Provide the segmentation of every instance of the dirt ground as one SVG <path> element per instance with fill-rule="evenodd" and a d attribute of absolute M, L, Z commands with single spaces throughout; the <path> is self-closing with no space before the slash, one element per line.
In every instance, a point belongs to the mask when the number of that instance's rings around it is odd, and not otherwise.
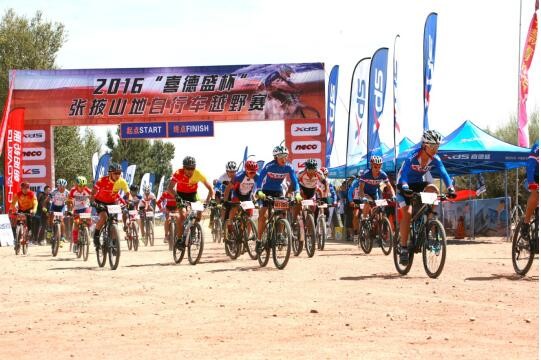
<path fill-rule="evenodd" d="M 449 244 L 447 261 L 442 275 L 436 280 L 428 278 L 424 272 L 420 256 L 416 257 L 410 275 L 400 276 L 396 273 L 391 256 L 384 256 L 379 248 L 366 255 L 350 243 L 331 242 L 311 260 L 304 253 L 298 258 L 292 258 L 284 271 L 275 269 L 271 260 L 267 268 L 261 268 L 245 254 L 233 262 L 226 257 L 222 245 L 213 243 L 208 233 L 201 263 L 193 267 L 185 260 L 177 266 L 162 239 L 163 232 L 160 227 L 155 247 L 141 247 L 138 252 L 129 252 L 124 241 L 118 270 L 98 269 L 93 249 L 87 262 L 77 259 L 64 247 L 56 258 L 51 257 L 49 246 L 30 246 L 29 256 L 15 256 L 12 248 L 0 247 L 0 359 L 72 358 L 85 359 L 174 359 L 183 358 L 256 359 L 291 358 L 331 359 L 352 358 L 409 358 L 532 359 L 538 357 L 539 321 L 538 260 L 524 279 L 514 275 L 510 257 L 510 243 L 495 238 L 453 241 Z"/>

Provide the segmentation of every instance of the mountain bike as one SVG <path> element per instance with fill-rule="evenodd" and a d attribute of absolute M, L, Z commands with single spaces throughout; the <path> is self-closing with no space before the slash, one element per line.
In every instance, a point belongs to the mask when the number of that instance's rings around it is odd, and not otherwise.
<path fill-rule="evenodd" d="M 99 267 L 104 267 L 107 257 L 109 257 L 109 262 L 111 270 L 116 270 L 118 266 L 121 252 L 120 247 L 120 242 L 118 226 L 118 215 L 122 213 L 121 207 L 118 205 L 106 205 L 107 218 L 106 222 L 102 230 L 100 236 L 100 243 L 96 251 L 97 260 Z"/>
<path fill-rule="evenodd" d="M 79 213 L 77 217 L 74 218 L 75 225 L 78 227 L 78 232 L 77 253 L 76 251 L 77 258 L 83 257 L 83 261 L 88 261 L 90 239 L 89 228 L 89 224 L 91 217 L 91 213 Z"/>
<path fill-rule="evenodd" d="M 53 212 L 53 234 L 51 240 L 51 245 L 52 257 L 56 257 L 58 253 L 61 240 L 62 233 L 61 230 L 61 224 L 63 221 L 64 214 L 61 212 Z"/>
<path fill-rule="evenodd" d="M 28 226 L 28 216 L 31 216 L 27 213 L 21 212 L 19 211 L 14 214 L 14 218 L 16 219 L 16 226 L 14 246 L 14 250 L 16 255 L 20 255 L 19 254 L 22 249 L 22 254 L 26 255 L 28 252 L 28 244 L 31 238 L 31 230 Z"/>
<path fill-rule="evenodd" d="M 372 207 L 372 208 L 368 218 L 363 220 L 361 216 L 359 228 L 360 229 L 359 238 L 359 244 L 363 251 L 367 254 L 371 252 L 374 242 L 375 241 L 379 242 L 381 249 L 385 255 L 389 255 L 392 249 L 393 237 L 392 226 L 385 213 L 385 208 L 388 204 L 386 199 L 382 199 L 368 202 Z"/>
<path fill-rule="evenodd" d="M 529 226 L 528 236 L 524 238 L 521 233 L 521 224 L 515 227 L 512 243 L 512 261 L 514 270 L 517 274 L 522 276 L 526 275 L 532 266 L 535 255 L 539 253 L 539 208 L 536 208 Z M 522 218 L 519 222 L 523 222 Z"/>
<path fill-rule="evenodd" d="M 511 211 L 510 216 L 510 223 L 512 230 L 516 229 L 519 224 L 520 226 L 521 221 L 524 216 L 524 212 L 521 206 L 517 204 L 516 204 Z"/>
<path fill-rule="evenodd" d="M 248 210 L 255 208 L 253 201 L 243 201 L 239 203 L 228 202 L 233 206 L 239 208 L 235 216 L 232 220 L 229 228 L 226 222 L 224 240 L 225 252 L 233 260 L 239 257 L 243 252 L 243 250 L 247 251 L 252 261 L 257 259 L 256 247 L 257 233 L 257 226 L 254 220 L 248 215 Z"/>
<path fill-rule="evenodd" d="M 211 220 L 211 231 L 214 242 L 220 243 L 222 240 L 222 231 L 223 231 L 222 227 L 223 225 L 221 219 L 221 214 L 222 204 L 217 203 L 213 202 L 208 206 L 211 208 L 211 212 L 210 216 Z"/>
<path fill-rule="evenodd" d="M 318 213 L 315 225 L 316 225 L 316 229 L 317 249 L 320 250 L 324 250 L 325 245 L 327 237 L 327 222 L 324 210 L 328 208 L 328 204 L 320 199 L 317 202 Z"/>
<path fill-rule="evenodd" d="M 177 196 L 177 206 L 179 209 L 184 208 L 189 208 L 189 212 L 186 217 L 183 224 L 184 231 L 180 238 L 176 239 L 173 251 L 173 257 L 176 264 L 181 262 L 187 249 L 188 260 L 191 265 L 196 265 L 199 261 L 203 252 L 204 244 L 203 234 L 201 226 L 199 222 L 198 213 L 204 211 L 204 205 L 199 202 L 189 202 L 184 200 Z"/>
<path fill-rule="evenodd" d="M 139 233 L 139 228 L 137 220 L 139 220 L 139 214 L 137 210 L 128 210 L 128 216 L 126 220 L 126 229 L 127 227 L 126 236 L 126 241 L 128 246 L 128 250 L 132 250 L 132 246 L 134 251 L 138 251 L 139 239 L 138 235 Z"/>
<path fill-rule="evenodd" d="M 143 231 L 143 235 L 142 239 L 145 246 L 147 246 L 150 242 L 150 246 L 154 246 L 154 212 L 152 211 L 142 211 L 141 210 L 140 215 L 142 217 Z"/>
<path fill-rule="evenodd" d="M 296 221 L 293 222 L 292 229 L 292 247 L 293 253 L 296 257 L 301 253 L 304 243 L 307 254 L 310 258 L 314 256 L 315 252 L 317 238 L 314 217 L 314 212 L 315 202 L 311 199 L 306 200 L 302 200 L 300 205 L 301 209 L 297 217 Z M 304 242 L 300 240 L 304 232 Z M 302 232 L 300 231 L 302 226 Z"/>
<path fill-rule="evenodd" d="M 265 201 L 268 211 L 268 215 L 261 241 L 261 248 L 257 252 L 257 258 L 261 268 L 267 265 L 270 257 L 270 253 L 272 249 L 274 265 L 280 270 L 284 269 L 288 262 L 291 252 L 292 232 L 291 227 L 287 219 L 287 214 L 290 207 L 290 200 L 287 198 L 275 198 L 267 196 Z"/>
<path fill-rule="evenodd" d="M 406 275 L 410 270 L 413 262 L 414 254 L 422 251 L 424 269 L 427 275 L 432 278 L 437 278 L 441 273 L 444 267 L 446 256 L 446 236 L 444 228 L 441 222 L 437 218 L 428 219 L 429 215 L 437 215 L 432 210 L 432 206 L 446 199 L 446 195 L 439 195 L 435 193 L 422 192 L 420 193 L 413 193 L 412 197 L 413 215 L 411 219 L 410 228 L 410 234 L 408 242 L 409 259 L 407 265 L 400 264 L 400 254 L 401 248 L 399 230 L 397 229 L 393 248 L 394 262 L 396 270 L 402 275 Z"/>
<path fill-rule="evenodd" d="M 167 238 L 168 246 L 170 251 L 173 251 L 176 240 L 176 220 L 180 215 L 178 211 L 170 211 L 169 214 L 169 223 L 168 230 L 167 234 L 168 234 Z"/>

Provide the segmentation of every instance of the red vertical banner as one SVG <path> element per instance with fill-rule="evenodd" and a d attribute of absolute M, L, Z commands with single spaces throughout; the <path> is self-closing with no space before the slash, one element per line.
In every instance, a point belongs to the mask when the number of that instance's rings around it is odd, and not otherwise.
<path fill-rule="evenodd" d="M 7 121 L 5 141 L 5 158 L 4 162 L 5 186 L 5 201 L 6 213 L 9 209 L 14 196 L 20 189 L 20 184 L 22 181 L 22 163 L 23 161 L 22 148 L 24 125 L 24 109 L 18 108 L 10 112 L 9 117 Z"/>
<path fill-rule="evenodd" d="M 326 148 L 326 119 L 284 119 L 286 145 L 290 151 L 289 159 L 293 166 L 296 172 L 304 168 L 304 162 L 308 159 L 312 158 L 318 161 L 319 167 L 324 166 L 325 162 Z"/>

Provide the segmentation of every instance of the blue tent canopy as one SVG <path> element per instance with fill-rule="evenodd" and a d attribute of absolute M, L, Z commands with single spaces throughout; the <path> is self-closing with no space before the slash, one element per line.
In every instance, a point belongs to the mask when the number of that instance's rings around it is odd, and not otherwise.
<path fill-rule="evenodd" d="M 390 149 L 384 153 L 383 157 L 383 171 L 390 173 L 394 173 L 395 169 L 394 168 L 394 161 L 395 153 L 394 149 Z M 397 150 L 397 154 L 401 154 L 414 145 L 414 142 L 407 137 L 405 137 L 399 142 Z"/>
<path fill-rule="evenodd" d="M 328 168 L 329 174 L 329 178 L 345 178 L 350 176 L 354 176 L 358 174 L 359 170 L 364 169 L 368 167 L 367 160 L 365 154 L 358 163 L 350 165 L 349 164 L 347 168 L 347 172 L 345 165 L 341 165 L 336 167 Z M 391 150 L 391 148 L 385 144 L 383 142 L 380 146 L 382 153 L 384 154 Z"/>
<path fill-rule="evenodd" d="M 470 121 L 467 120 L 458 128 L 444 138 L 440 147 L 438 153 L 444 164 L 448 173 L 452 176 L 501 171 L 526 166 L 526 162 L 531 149 L 512 145 L 500 140 L 485 132 Z M 405 151 L 400 153 L 397 160 L 400 165 L 414 148 L 419 146 L 419 144 L 415 144 Z M 431 175 L 436 177 L 440 177 L 438 172 L 435 168 Z"/>

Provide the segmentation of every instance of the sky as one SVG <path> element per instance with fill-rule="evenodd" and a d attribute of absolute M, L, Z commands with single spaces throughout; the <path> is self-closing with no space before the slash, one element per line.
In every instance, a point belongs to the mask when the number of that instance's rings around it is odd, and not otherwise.
<path fill-rule="evenodd" d="M 354 66 L 361 58 L 370 56 L 380 47 L 387 47 L 392 62 L 394 38 L 399 34 L 399 120 L 403 135 L 417 142 L 422 134 L 423 104 L 422 89 L 422 49 L 424 22 L 430 12 L 438 12 L 436 53 L 429 113 L 430 126 L 447 135 L 468 119 L 482 128 L 498 129 L 517 113 L 518 83 L 518 65 L 527 30 L 533 13 L 535 0 L 472 1 L 468 0 L 443 1 L 427 0 L 410 1 L 390 0 L 329 1 L 325 2 L 297 0 L 161 1 L 76 1 L 0 0 L 0 9 L 13 8 L 17 14 L 32 17 L 37 10 L 42 10 L 45 20 L 64 23 L 68 39 L 59 52 L 55 63 L 62 69 L 156 67 L 283 63 L 324 62 L 327 77 L 334 64 L 340 66 L 336 120 L 336 134 L 332 165 L 341 165 L 345 160 L 348 108 L 351 77 Z M 225 169 L 226 162 L 232 160 L 241 161 L 245 146 L 256 159 L 271 160 L 272 148 L 284 139 L 282 121 L 247 123 L 215 123 L 215 138 L 196 138 L 171 141 L 177 146 L 172 168 L 179 168 L 185 155 L 195 155 L 199 168 L 211 179 L 218 177 Z M 530 113 L 541 106 L 541 52 L 539 44 L 529 73 L 530 91 L 527 107 Z M 392 64 L 389 64 L 385 108 L 381 121 L 381 138 L 384 143 L 392 145 Z M 105 135 L 106 127 L 95 127 L 98 135 Z"/>

